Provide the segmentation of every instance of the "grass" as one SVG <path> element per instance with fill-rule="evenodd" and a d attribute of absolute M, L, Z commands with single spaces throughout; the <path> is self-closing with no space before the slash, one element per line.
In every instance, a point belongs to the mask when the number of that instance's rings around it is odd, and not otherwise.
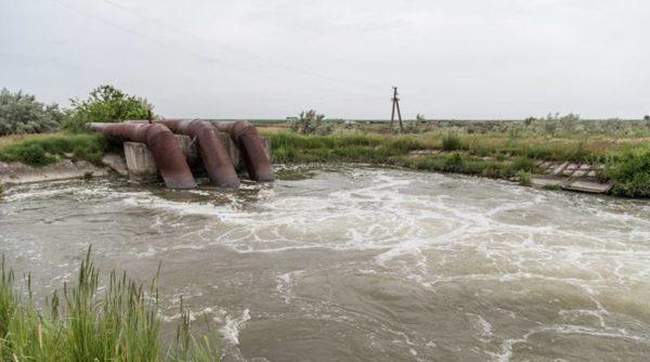
<path fill-rule="evenodd" d="M 606 176 L 614 182 L 612 193 L 617 195 L 629 197 L 650 197 L 650 146 L 643 148 L 631 148 L 623 151 L 608 158 L 605 172 Z"/>
<path fill-rule="evenodd" d="M 519 184 L 523 186 L 531 186 L 532 182 L 531 181 L 531 176 L 532 176 L 530 172 L 524 170 L 520 170 L 517 174 L 518 180 L 519 180 Z"/>
<path fill-rule="evenodd" d="M 169 348 L 164 348 L 160 336 L 160 310 L 156 276 L 148 289 L 124 275 L 111 272 L 106 286 L 100 287 L 100 273 L 92 263 L 90 248 L 81 265 L 76 282 L 71 285 L 64 284 L 63 293 L 55 292 L 39 309 L 33 299 L 31 288 L 31 276 L 27 276 L 27 294 L 22 296 L 16 287 L 14 273 L 6 268 L 3 256 L 0 284 L 0 361 L 159 361 L 163 360 L 182 361 L 210 361 L 218 359 L 218 350 L 214 339 L 206 338 L 196 341 L 190 332 L 190 313 L 181 306 L 183 318 L 179 327 L 176 340 Z"/>
<path fill-rule="evenodd" d="M 272 142 L 274 162 L 291 164 L 335 162 L 359 162 L 380 165 L 394 165 L 417 170 L 460 173 L 496 178 L 518 179 L 530 182 L 530 174 L 534 173 L 536 161 L 567 161 L 603 164 L 608 166 L 601 177 L 614 181 L 613 195 L 639 197 L 650 197 L 650 148 L 645 145 L 650 141 L 644 134 L 640 137 L 609 137 L 603 134 L 574 136 L 569 135 L 557 136 L 538 134 L 516 135 L 512 132 L 470 133 L 443 129 L 416 134 L 404 135 L 383 134 L 354 131 L 345 131 L 326 136 L 308 136 L 274 130 L 268 133 L 262 128 L 260 132 Z M 412 151 L 423 151 L 413 155 Z"/>
<path fill-rule="evenodd" d="M 566 161 L 602 164 L 607 166 L 601 177 L 614 181 L 613 194 L 632 197 L 650 197 L 648 163 L 650 152 L 646 145 L 650 143 L 650 125 L 636 121 L 579 121 L 577 131 L 543 131 L 543 124 L 526 128 L 523 122 L 510 121 L 492 122 L 475 122 L 445 121 L 437 125 L 429 124 L 411 134 L 395 135 L 386 130 L 386 125 L 362 125 L 357 128 L 336 128 L 334 134 L 305 136 L 290 132 L 285 124 L 272 124 L 259 126 L 260 133 L 272 142 L 274 162 L 292 164 L 340 162 L 357 162 L 378 165 L 394 165 L 413 169 L 443 172 L 453 172 L 497 178 L 514 179 L 521 170 L 533 174 L 536 161 Z M 17 161 L 39 166 L 54 162 L 67 155 L 97 163 L 108 146 L 102 136 L 91 134 L 59 134 L 0 137 L 0 161 Z M 422 151 L 425 155 L 414 155 L 411 151 Z"/>
<path fill-rule="evenodd" d="M 34 166 L 44 166 L 55 162 L 70 154 L 75 159 L 85 160 L 95 163 L 100 161 L 107 147 L 107 143 L 102 135 L 96 134 L 72 134 L 56 133 L 57 134 L 22 136 L 24 137 L 16 137 L 0 138 L 0 161 L 11 162 L 20 162 Z"/>

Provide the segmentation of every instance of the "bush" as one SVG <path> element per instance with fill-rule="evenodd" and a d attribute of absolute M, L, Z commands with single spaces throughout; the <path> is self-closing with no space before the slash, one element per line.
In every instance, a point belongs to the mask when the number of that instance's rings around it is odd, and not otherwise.
<path fill-rule="evenodd" d="M 333 131 L 331 125 L 325 125 L 323 121 L 325 116 L 321 114 L 319 115 L 314 109 L 307 111 L 301 112 L 299 117 L 292 120 L 290 126 L 293 131 L 302 134 L 315 134 L 324 135 L 329 134 Z"/>
<path fill-rule="evenodd" d="M 95 122 L 119 122 L 127 120 L 140 119 L 149 119 L 153 117 L 152 112 L 152 106 L 143 98 L 129 95 L 111 85 L 102 85 L 90 92 L 89 98 L 85 100 L 71 99 L 72 108 L 68 113 L 63 123 L 64 129 L 73 132 L 77 132 L 84 131 L 88 123 Z"/>
<path fill-rule="evenodd" d="M 63 114 L 57 104 L 46 105 L 37 101 L 33 95 L 25 94 L 20 91 L 13 93 L 3 87 L 0 91 L 0 136 L 12 134 L 43 133 L 52 131 L 58 128 L 63 118 Z"/>
<path fill-rule="evenodd" d="M 458 135 L 452 133 L 448 133 L 443 137 L 442 142 L 442 149 L 446 151 L 454 151 L 463 149 L 462 141 Z"/>

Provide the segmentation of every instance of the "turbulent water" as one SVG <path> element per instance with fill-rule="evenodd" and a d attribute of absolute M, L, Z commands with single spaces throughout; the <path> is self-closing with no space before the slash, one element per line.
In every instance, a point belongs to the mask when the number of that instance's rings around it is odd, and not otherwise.
<path fill-rule="evenodd" d="M 208 188 L 183 193 L 138 187 L 114 180 L 77 181 L 12 187 L 0 204 L 0 247 L 16 270 L 34 272 L 36 289 L 46 293 L 72 277 L 87 246 L 92 244 L 96 260 L 103 270 L 119 268 L 144 281 L 152 277 L 162 261 L 160 281 L 165 323 L 170 331 L 177 322 L 180 297 L 190 306 L 199 325 L 204 318 L 219 328 L 224 337 L 223 350 L 225 360 L 272 361 L 351 361 L 619 360 L 648 360 L 650 356 L 650 202 L 627 200 L 531 189 L 492 180 L 390 170 L 344 168 L 317 172 L 312 178 L 263 186 L 245 185 L 239 192 L 221 192 Z"/>

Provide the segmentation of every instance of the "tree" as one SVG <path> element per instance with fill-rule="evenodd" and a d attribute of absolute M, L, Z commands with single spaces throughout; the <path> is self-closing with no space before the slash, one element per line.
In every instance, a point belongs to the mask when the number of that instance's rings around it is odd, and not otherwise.
<path fill-rule="evenodd" d="M 101 85 L 90 92 L 88 99 L 84 100 L 80 100 L 75 98 L 71 99 L 72 109 L 68 114 L 64 124 L 64 128 L 71 131 L 82 131 L 89 122 L 120 122 L 131 119 L 149 119 L 152 115 L 152 111 L 153 107 L 148 103 L 146 99 L 130 95 L 110 85 Z"/>
<path fill-rule="evenodd" d="M 0 136 L 11 134 L 41 133 L 54 131 L 58 128 L 63 118 L 63 115 L 57 104 L 46 105 L 36 100 L 35 96 L 18 91 L 14 93 L 3 87 L 0 91 Z"/>

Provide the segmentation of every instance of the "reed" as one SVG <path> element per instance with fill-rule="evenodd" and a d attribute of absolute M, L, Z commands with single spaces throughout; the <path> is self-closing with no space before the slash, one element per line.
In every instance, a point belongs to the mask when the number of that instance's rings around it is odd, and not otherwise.
<path fill-rule="evenodd" d="M 27 295 L 22 295 L 15 286 L 15 274 L 6 267 L 3 256 L 0 286 L 0 361 L 159 361 L 163 360 L 184 361 L 212 361 L 220 358 L 216 338 L 205 337 L 197 341 L 190 332 L 189 311 L 182 306 L 182 317 L 175 344 L 164 350 L 160 336 L 161 322 L 159 306 L 158 277 L 154 277 L 148 288 L 127 277 L 125 273 L 111 272 L 105 286 L 100 288 L 100 272 L 92 262 L 90 247 L 79 269 L 77 280 L 72 285 L 64 284 L 62 293 L 56 292 L 39 308 L 32 297 L 31 275 L 27 275 Z"/>

